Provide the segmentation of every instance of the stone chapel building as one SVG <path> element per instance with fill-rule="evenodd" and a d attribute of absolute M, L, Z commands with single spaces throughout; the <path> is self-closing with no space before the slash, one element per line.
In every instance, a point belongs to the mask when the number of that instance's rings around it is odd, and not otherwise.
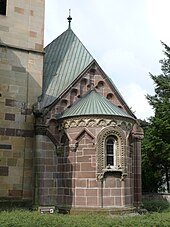
<path fill-rule="evenodd" d="M 33 0 L 27 1 L 21 0 L 10 2 L 6 0 L 0 0 L 0 202 L 6 200 L 18 200 L 25 201 L 30 200 L 33 204 L 43 207 L 52 206 L 70 211 L 85 209 L 92 210 L 101 210 L 128 209 L 141 205 L 141 140 L 143 136 L 143 132 L 137 120 L 109 76 L 104 72 L 79 39 L 71 28 L 71 16 L 68 17 L 69 24 L 68 29 L 50 43 L 47 47 L 43 48 L 44 36 L 44 20 L 45 0 Z"/>

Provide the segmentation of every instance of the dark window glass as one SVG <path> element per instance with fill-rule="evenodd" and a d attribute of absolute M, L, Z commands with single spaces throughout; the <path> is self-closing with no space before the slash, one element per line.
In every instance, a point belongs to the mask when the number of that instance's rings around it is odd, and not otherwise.
<path fill-rule="evenodd" d="M 6 15 L 6 4 L 7 0 L 0 0 L 0 14 L 2 15 Z"/>
<path fill-rule="evenodd" d="M 106 141 L 106 165 L 108 166 L 109 165 L 113 166 L 114 164 L 114 138 L 112 137 L 113 138 L 108 138 Z"/>

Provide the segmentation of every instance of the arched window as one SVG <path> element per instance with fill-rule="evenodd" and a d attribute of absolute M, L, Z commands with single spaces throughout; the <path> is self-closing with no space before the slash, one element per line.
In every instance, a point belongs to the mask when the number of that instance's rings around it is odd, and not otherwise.
<path fill-rule="evenodd" d="M 115 140 L 114 136 L 110 136 L 106 138 L 106 157 L 105 155 L 106 159 L 105 157 L 106 162 L 106 166 L 114 166 L 115 164 L 114 158 L 115 154 Z"/>
<path fill-rule="evenodd" d="M 6 15 L 6 8 L 7 2 L 6 4 L 7 0 L 0 0 L 0 14 L 2 15 Z"/>
<path fill-rule="evenodd" d="M 85 92 L 86 90 L 87 80 L 88 79 L 84 78 L 80 81 L 80 96 L 82 96 Z"/>
<path fill-rule="evenodd" d="M 97 139 L 97 179 L 99 180 L 103 179 L 105 173 L 110 172 L 122 172 L 125 167 L 125 159 L 126 155 L 125 154 L 125 150 L 126 138 L 123 130 L 118 126 L 111 126 L 105 128 L 98 134 Z"/>
<path fill-rule="evenodd" d="M 70 93 L 70 105 L 73 104 L 74 100 L 75 101 L 78 91 L 76 88 L 73 88 Z"/>
<path fill-rule="evenodd" d="M 113 100 L 114 99 L 114 95 L 112 93 L 108 93 L 106 97 L 108 100 Z"/>

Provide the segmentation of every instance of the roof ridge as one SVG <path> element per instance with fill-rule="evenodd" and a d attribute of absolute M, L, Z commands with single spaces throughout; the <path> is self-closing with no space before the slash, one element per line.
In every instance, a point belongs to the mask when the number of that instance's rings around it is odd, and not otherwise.
<path fill-rule="evenodd" d="M 58 39 L 65 33 L 69 30 L 73 30 L 70 28 L 68 28 L 58 36 L 55 38 L 49 43 L 44 47 L 46 48 L 50 45 L 55 41 Z"/>
<path fill-rule="evenodd" d="M 81 72 L 87 68 L 87 67 L 94 59 L 90 53 L 76 35 L 71 28 L 69 28 L 50 43 L 45 49 L 44 64 L 43 87 L 43 89 L 40 104 L 42 108 L 48 106 L 54 102 L 70 85 L 81 73 Z"/>

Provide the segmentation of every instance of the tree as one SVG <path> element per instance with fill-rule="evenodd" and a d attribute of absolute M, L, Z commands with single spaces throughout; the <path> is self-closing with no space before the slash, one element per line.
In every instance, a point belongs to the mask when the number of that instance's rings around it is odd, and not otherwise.
<path fill-rule="evenodd" d="M 142 191 L 146 193 L 146 192 L 153 193 L 157 192 L 163 183 L 162 172 L 161 174 L 160 168 L 159 170 L 155 164 L 154 166 L 154 160 L 152 156 L 153 150 L 152 152 L 151 146 L 152 148 L 151 141 L 152 136 L 151 131 L 151 123 L 144 120 L 145 121 L 140 121 L 141 126 L 144 130 L 144 138 L 142 141 Z"/>
<path fill-rule="evenodd" d="M 164 53 L 166 58 L 160 61 L 161 65 L 162 74 L 157 76 L 150 74 L 150 76 L 154 82 L 155 86 L 155 95 L 147 95 L 147 99 L 154 110 L 154 116 L 149 119 L 149 125 L 145 129 L 146 134 L 143 146 L 144 149 L 143 158 L 145 158 L 145 166 L 148 161 L 148 168 L 152 169 L 153 176 L 157 179 L 157 185 L 154 187 L 160 187 L 164 182 L 166 183 L 167 191 L 170 192 L 170 48 L 166 44 L 162 43 L 165 49 Z"/>

